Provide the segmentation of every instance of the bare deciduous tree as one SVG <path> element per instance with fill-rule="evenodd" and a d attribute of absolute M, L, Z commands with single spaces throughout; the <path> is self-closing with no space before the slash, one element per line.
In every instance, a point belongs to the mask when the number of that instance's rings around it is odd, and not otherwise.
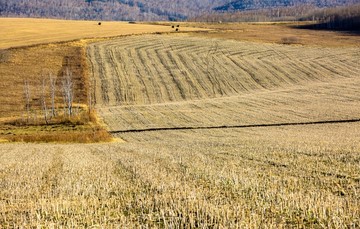
<path fill-rule="evenodd" d="M 44 75 L 43 74 L 43 78 L 41 80 L 41 87 L 40 102 L 41 108 L 43 112 L 44 118 L 44 119 L 47 125 L 49 123 L 48 120 L 48 111 L 46 101 L 46 95 L 48 90 L 47 89 L 48 87 L 46 83 L 46 79 Z"/>
<path fill-rule="evenodd" d="M 94 99 L 92 98 L 96 96 L 93 96 L 94 92 L 95 85 L 95 81 L 94 79 L 90 79 L 89 81 L 88 90 L 88 108 L 89 110 L 87 111 L 91 112 L 93 108 L 94 103 Z"/>
<path fill-rule="evenodd" d="M 55 104 L 56 88 L 56 83 L 57 79 L 56 75 L 53 75 L 50 71 L 49 76 L 50 93 L 51 95 L 51 117 L 55 117 L 56 115 Z"/>
<path fill-rule="evenodd" d="M 64 72 L 63 87 L 63 94 L 64 98 L 65 108 L 67 111 L 67 113 L 70 117 L 72 114 L 72 109 L 74 96 L 73 95 L 73 88 L 72 73 L 69 68 L 66 68 L 66 70 Z"/>
<path fill-rule="evenodd" d="M 31 103 L 30 102 L 31 98 L 30 89 L 29 81 L 28 80 L 24 80 L 24 93 L 25 103 L 25 107 L 27 114 L 27 122 L 29 122 L 30 116 Z"/>

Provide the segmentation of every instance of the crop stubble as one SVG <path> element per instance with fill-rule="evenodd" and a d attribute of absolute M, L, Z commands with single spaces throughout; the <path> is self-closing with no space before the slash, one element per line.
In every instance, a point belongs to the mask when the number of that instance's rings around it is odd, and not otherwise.
<path fill-rule="evenodd" d="M 106 227 L 137 227 L 141 226 L 160 227 L 286 228 L 292 227 L 323 228 L 359 228 L 360 159 L 359 153 L 360 123 L 337 124 L 288 126 L 263 128 L 160 131 L 116 134 L 127 143 L 49 145 L 30 144 L 2 145 L 0 149 L 0 225 L 6 227 L 17 225 L 29 226 Z M 205 39 L 182 36 L 168 36 L 152 35 L 128 37 L 89 45 L 88 54 L 95 82 L 95 96 L 97 109 L 110 130 L 114 131 L 155 127 L 209 126 L 311 121 L 359 118 L 359 48 L 326 49 Z"/>
<path fill-rule="evenodd" d="M 335 48 L 292 46 L 232 41 L 226 40 L 197 38 L 184 35 L 173 36 L 159 35 L 129 37 L 92 44 L 88 49 L 88 58 L 91 62 L 93 77 L 96 83 L 95 94 L 98 111 L 111 131 L 135 129 L 195 126 L 210 126 L 285 123 L 354 119 L 359 117 L 360 52 L 359 48 Z"/>
<path fill-rule="evenodd" d="M 332 124 L 319 126 L 275 127 L 225 130 L 221 129 L 214 130 L 132 133 L 120 134 L 128 143 L 98 144 L 43 145 L 35 144 L 3 145 L 0 149 L 0 174 L 1 182 L 0 197 L 0 225 L 4 227 L 19 225 L 26 227 L 37 226 L 94 227 L 137 227 L 141 226 L 160 227 L 195 227 L 258 228 L 262 227 L 273 228 L 305 227 L 324 228 L 357 228 L 360 224 L 358 216 L 360 214 L 359 189 L 360 176 L 359 171 L 359 124 Z"/>

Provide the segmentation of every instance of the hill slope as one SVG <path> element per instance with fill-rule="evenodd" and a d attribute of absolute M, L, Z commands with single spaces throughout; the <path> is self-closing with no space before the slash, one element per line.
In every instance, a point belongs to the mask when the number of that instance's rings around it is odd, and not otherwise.
<path fill-rule="evenodd" d="M 306 4 L 309 5 L 313 5 L 319 7 L 331 7 L 358 3 L 358 0 L 347 0 L 349 1 L 341 0 L 261 0 L 263 1 L 255 0 L 236 0 L 218 7 L 213 8 L 216 11 L 225 11 L 246 10 L 250 10 L 268 8 L 293 6 Z"/>
<path fill-rule="evenodd" d="M 303 4 L 313 4 L 320 7 L 349 4 L 359 2 L 356 0 L 296 0 L 267 0 L 263 1 L 255 0 L 243 0 L 239 1 L 223 0 L 160 0 L 98 0 L 64 0 L 60 1 L 54 0 L 13 0 L 10 2 L 6 0 L 0 0 L 0 17 L 37 17 L 94 20 L 145 20 L 149 21 L 160 20 L 184 20 L 184 19 L 215 11 L 226 11 L 239 10 L 258 9 L 271 7 L 288 6 Z"/>
<path fill-rule="evenodd" d="M 91 0 L 64 0 L 60 1 L 54 0 L 44 0 L 40 1 L 32 0 L 14 0 L 10 2 L 6 0 L 0 0 L 0 16 L 44 17 L 50 17 L 72 19 L 86 19 L 109 20 L 173 20 L 184 19 L 188 17 L 211 11 L 213 8 L 231 2 L 222 0 L 190 0 L 180 1 L 164 0 L 160 1 L 154 0 L 103 0 L 99 1 Z"/>

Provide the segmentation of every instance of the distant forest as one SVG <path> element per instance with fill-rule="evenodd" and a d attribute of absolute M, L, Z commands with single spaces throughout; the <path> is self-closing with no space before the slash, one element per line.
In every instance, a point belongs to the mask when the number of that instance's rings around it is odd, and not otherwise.
<path fill-rule="evenodd" d="M 344 8 L 341 13 L 334 13 L 341 6 L 346 6 L 353 5 L 360 2 L 360 0 L 243 0 L 239 1 L 227 0 L 10 0 L 0 0 L 0 17 L 33 17 L 71 19 L 94 20 L 149 21 L 183 21 L 187 20 L 204 21 L 266 21 L 289 20 L 308 20 L 339 21 L 339 17 L 354 18 L 348 21 L 344 24 L 348 24 L 352 21 L 357 20 L 358 11 L 348 10 L 352 7 Z M 335 14 L 334 18 L 330 18 L 330 13 Z M 326 9 L 330 7 L 331 11 Z"/>
<path fill-rule="evenodd" d="M 220 6 L 225 3 L 229 3 L 231 1 L 217 0 L 10 0 L 0 0 L 0 16 L 37 17 L 73 19 L 98 20 L 132 20 L 145 21 L 168 20 L 172 21 L 177 20 L 185 20 L 189 17 L 193 17 L 205 13 L 211 12 L 214 7 Z"/>
<path fill-rule="evenodd" d="M 302 5 L 286 7 L 277 7 L 265 9 L 238 11 L 233 11 L 213 12 L 189 19 L 190 21 L 207 22 L 266 22 L 289 21 L 313 21 L 313 24 L 305 26 L 304 28 L 341 30 L 356 30 L 360 31 L 360 3 L 346 6 L 342 6 L 323 8 L 319 8 L 312 5 Z"/>

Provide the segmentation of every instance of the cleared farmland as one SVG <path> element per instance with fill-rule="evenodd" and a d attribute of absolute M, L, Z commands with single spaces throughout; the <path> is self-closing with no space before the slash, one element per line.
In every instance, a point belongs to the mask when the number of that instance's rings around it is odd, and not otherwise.
<path fill-rule="evenodd" d="M 146 35 L 129 37 L 92 44 L 88 48 L 88 57 L 93 74 L 94 90 L 98 110 L 110 131 L 119 131 L 152 128 L 229 126 L 251 124 L 291 123 L 350 119 L 358 119 L 360 111 L 359 103 L 360 97 L 360 48 L 333 48 L 292 46 L 272 44 L 263 44 L 216 39 L 206 39 L 187 36 Z"/>
<path fill-rule="evenodd" d="M 64 144 L 6 144 L 0 146 L 0 226 L 5 227 L 83 227 L 135 227 L 146 226 L 154 228 L 184 227 L 249 228 L 359 228 L 360 200 L 359 196 L 360 184 L 359 150 L 360 124 L 341 124 L 283 127 L 215 130 L 130 133 L 118 135 L 128 143 L 96 144 Z"/>
<path fill-rule="evenodd" d="M 98 22 L 94 21 L 55 20 L 51 19 L 7 18 L 0 18 L 0 49 L 40 44 L 46 44 L 52 42 L 61 42 L 89 38 L 101 38 L 135 34 L 139 34 L 161 32 L 172 32 L 175 30 L 168 26 L 157 25 L 137 24 L 130 24 L 126 22 L 102 22 L 101 26 L 98 26 Z M 202 29 L 188 28 L 181 28 L 182 31 L 196 31 Z"/>

